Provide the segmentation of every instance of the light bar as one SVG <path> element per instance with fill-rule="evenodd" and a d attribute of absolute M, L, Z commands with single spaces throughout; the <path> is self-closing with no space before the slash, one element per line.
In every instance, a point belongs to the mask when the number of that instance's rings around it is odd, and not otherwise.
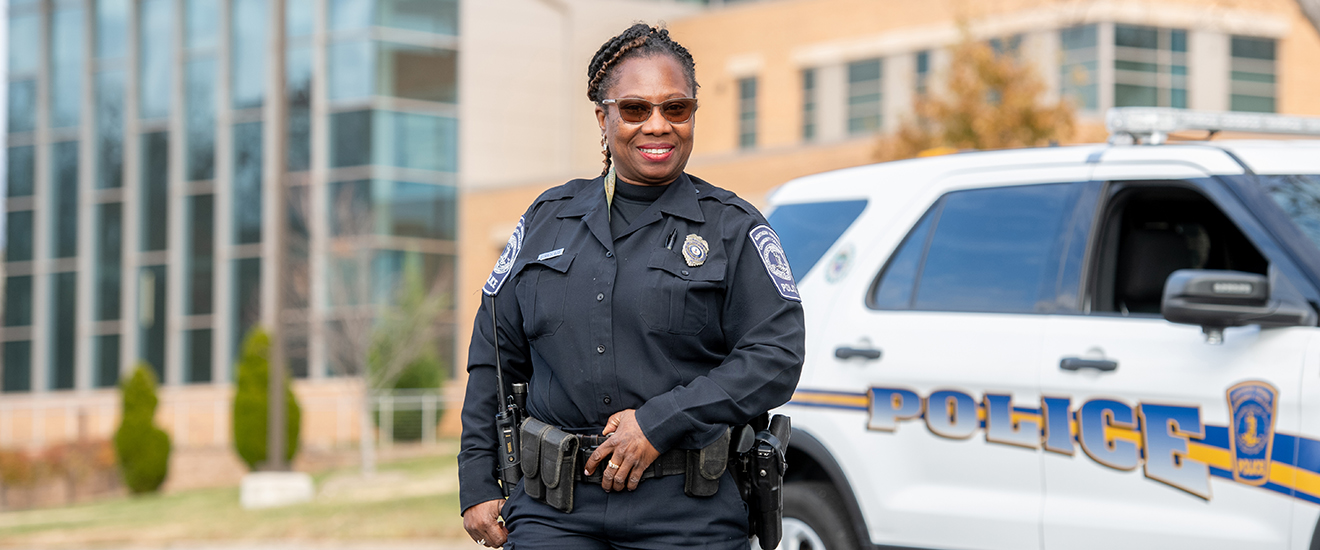
<path fill-rule="evenodd" d="M 1141 142 L 1156 144 L 1166 141 L 1169 133 L 1183 131 L 1239 132 L 1273 134 L 1320 136 L 1320 117 L 1307 117 L 1257 113 L 1197 111 L 1169 108 L 1125 107 L 1109 109 L 1106 114 L 1106 126 L 1111 136 L 1111 142 L 1122 136 Z"/>

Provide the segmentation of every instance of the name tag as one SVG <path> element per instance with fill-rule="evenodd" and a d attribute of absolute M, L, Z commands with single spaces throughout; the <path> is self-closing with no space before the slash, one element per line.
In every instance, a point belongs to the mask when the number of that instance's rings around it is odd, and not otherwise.
<path fill-rule="evenodd" d="M 553 258 L 560 256 L 564 253 L 564 248 L 561 248 L 543 253 L 537 256 L 537 260 L 541 261 Z"/>

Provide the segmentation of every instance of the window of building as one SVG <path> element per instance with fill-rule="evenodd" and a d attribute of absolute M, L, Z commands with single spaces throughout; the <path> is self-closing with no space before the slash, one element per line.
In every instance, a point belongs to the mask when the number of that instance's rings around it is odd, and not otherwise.
<path fill-rule="evenodd" d="M 1275 112 L 1277 92 L 1276 74 L 1276 42 L 1271 39 L 1240 36 L 1232 36 L 1231 41 L 1230 108 L 1234 111 Z"/>
<path fill-rule="evenodd" d="M 267 45 L 267 4 L 265 0 L 233 0 L 231 5 L 233 22 L 231 29 L 231 85 L 232 105 L 234 109 L 244 109 L 261 107 L 264 100 Z"/>
<path fill-rule="evenodd" d="M 167 383 L 165 372 L 167 312 L 166 302 L 167 298 L 167 270 L 165 265 L 143 266 L 138 273 L 138 326 L 137 337 L 139 357 L 148 363 L 161 383 Z"/>
<path fill-rule="evenodd" d="M 232 298 L 230 315 L 232 325 L 232 348 L 235 354 L 239 352 L 249 330 L 256 325 L 260 318 L 261 258 L 246 258 L 232 261 Z"/>
<path fill-rule="evenodd" d="M 458 0 L 377 0 L 378 8 L 378 24 L 382 26 L 447 35 L 457 35 L 459 22 L 458 13 Z"/>
<path fill-rule="evenodd" d="M 883 69 L 882 60 L 877 58 L 849 63 L 847 68 L 848 84 L 847 125 L 849 134 L 856 135 L 878 132 L 882 125 L 882 85 Z"/>
<path fill-rule="evenodd" d="M 5 261 L 14 262 L 29 261 L 33 259 L 33 248 L 34 212 L 30 210 L 23 211 L 11 211 L 7 213 L 6 224 L 7 247 L 5 253 Z"/>
<path fill-rule="evenodd" d="M 1185 30 L 1129 25 L 1115 25 L 1115 78 L 1114 103 L 1116 107 L 1135 106 L 1154 106 L 1184 108 L 1188 106 L 1187 89 L 1187 39 Z"/>
<path fill-rule="evenodd" d="M 1092 24 L 1072 27 L 1060 30 L 1062 57 L 1060 80 L 1061 95 L 1071 100 L 1074 106 L 1080 110 L 1095 111 L 1099 109 L 1098 88 L 1099 77 L 1098 25 Z"/>
<path fill-rule="evenodd" d="M 165 118 L 170 115 L 173 66 L 173 2 L 169 0 L 142 0 L 140 4 L 139 21 L 139 115 L 141 119 L 154 119 Z"/>
<path fill-rule="evenodd" d="M 914 89 L 918 97 L 926 95 L 929 90 L 929 83 L 931 68 L 930 64 L 931 60 L 931 53 L 928 49 L 916 53 L 915 58 L 915 68 Z"/>
<path fill-rule="evenodd" d="M 6 195 L 11 198 L 32 196 L 34 189 L 35 169 L 34 146 L 18 146 L 7 148 L 7 182 Z"/>
<path fill-rule="evenodd" d="M 1060 235 L 1064 233 L 1084 184 L 1051 184 L 970 190 L 949 193 L 927 213 L 903 243 L 876 283 L 870 305 L 882 309 L 1027 313 L 1047 310 L 1053 305 L 1062 251 Z"/>
<path fill-rule="evenodd" d="M 80 7 L 59 7 L 53 12 L 50 40 L 50 102 L 50 123 L 53 128 L 73 127 L 79 124 L 81 111 L 84 64 L 83 56 L 85 31 L 84 26 L 85 11 Z"/>
<path fill-rule="evenodd" d="M 185 94 L 185 130 L 187 143 L 185 176 L 187 180 L 211 180 L 214 176 L 215 152 L 215 93 L 217 62 L 213 56 L 204 56 L 188 61 L 185 68 L 186 73 Z"/>
<path fill-rule="evenodd" d="M 3 343 L 3 378 L 0 382 L 0 390 L 6 393 L 21 392 L 27 392 L 31 390 L 31 341 L 9 341 Z"/>
<path fill-rule="evenodd" d="M 816 69 L 804 69 L 802 73 L 803 107 L 802 137 L 804 141 L 811 141 L 815 139 L 817 134 L 817 102 Z"/>
<path fill-rule="evenodd" d="M 99 388 L 113 387 L 118 384 L 120 369 L 119 365 L 120 343 L 120 334 L 104 334 L 93 337 L 93 375 L 92 386 Z"/>
<path fill-rule="evenodd" d="M 125 70 L 120 69 L 106 69 L 98 72 L 96 78 L 95 150 L 97 158 L 96 189 L 121 188 L 123 179 L 124 89 Z"/>
<path fill-rule="evenodd" d="M 79 168 L 79 141 L 53 143 L 50 168 L 52 182 L 50 226 L 52 233 L 50 253 L 52 258 L 70 258 L 76 256 L 78 251 L 79 199 L 78 176 Z"/>
<path fill-rule="evenodd" d="M 195 329 L 184 331 L 183 338 L 185 367 L 183 371 L 185 378 L 185 383 L 204 383 L 211 382 L 213 378 L 212 367 L 212 329 Z"/>
<path fill-rule="evenodd" d="M 331 167 L 342 167 L 371 164 L 443 172 L 454 172 L 457 168 L 457 120 L 451 117 L 388 111 L 351 111 L 331 114 Z"/>
<path fill-rule="evenodd" d="M 431 48 L 386 42 L 377 42 L 377 63 L 375 69 L 377 77 L 375 94 L 394 97 L 427 101 L 453 103 L 457 101 L 457 52 L 452 50 Z"/>
<path fill-rule="evenodd" d="M 32 325 L 33 302 L 33 280 L 31 275 L 7 276 L 4 290 L 5 304 L 3 318 L 5 327 L 23 327 Z"/>
<path fill-rule="evenodd" d="M 97 57 L 104 59 L 122 58 L 125 54 L 128 43 L 128 36 L 127 29 L 129 0 L 99 0 L 95 2 L 96 8 L 96 36 L 97 44 L 96 53 Z"/>
<path fill-rule="evenodd" d="M 288 47 L 286 65 L 286 99 L 288 103 L 287 147 L 286 154 L 286 170 L 293 172 L 304 171 L 310 169 L 311 151 L 311 127 L 312 49 L 309 43 Z"/>
<path fill-rule="evenodd" d="M 8 98 L 8 132 L 13 133 L 29 132 L 35 130 L 36 116 L 36 80 L 31 80 L 9 81 Z"/>
<path fill-rule="evenodd" d="M 262 237 L 262 172 L 263 168 L 262 131 L 262 122 L 249 122 L 234 125 L 232 130 L 233 144 L 233 204 L 244 206 L 233 209 L 233 230 L 232 243 L 237 244 L 248 244 L 260 242 Z"/>
<path fill-rule="evenodd" d="M 123 238 L 122 202 L 101 203 L 96 206 L 96 225 L 95 240 L 96 246 L 94 272 L 94 287 L 93 318 L 98 321 L 119 320 L 121 313 L 121 278 Z"/>
<path fill-rule="evenodd" d="M 369 233 L 385 236 L 399 236 L 453 241 L 456 237 L 455 219 L 456 189 L 451 186 L 381 180 L 333 183 L 331 190 L 331 231 L 334 236 L 359 235 Z"/>
<path fill-rule="evenodd" d="M 154 132 L 141 135 L 141 189 L 140 204 L 142 215 L 140 219 L 141 231 L 139 246 L 141 251 L 156 251 L 165 250 L 167 246 L 169 209 L 168 160 L 169 134 L 165 132 Z M 237 208 L 236 210 L 243 211 L 249 208 Z M 235 204 L 246 204 L 239 202 Z"/>
<path fill-rule="evenodd" d="M 756 146 L 757 140 L 757 80 L 754 76 L 738 80 L 739 96 L 739 147 L 744 148 L 752 148 Z"/>
<path fill-rule="evenodd" d="M 49 277 L 51 287 L 50 302 L 49 334 L 50 374 L 48 381 L 50 389 L 55 390 L 73 389 L 75 381 L 75 360 L 77 343 L 76 332 L 77 272 L 52 273 Z"/>
<path fill-rule="evenodd" d="M 8 69 L 11 77 L 28 74 L 34 74 L 38 71 L 40 55 L 38 55 L 41 17 L 39 13 L 23 13 L 10 16 L 8 29 L 9 37 Z"/>
<path fill-rule="evenodd" d="M 184 312 L 188 315 L 201 315 L 213 313 L 212 304 L 214 268 L 214 195 L 210 194 L 187 196 L 186 244 L 188 248 L 185 254 L 185 271 Z"/>
<path fill-rule="evenodd" d="M 214 51 L 219 45 L 219 33 L 220 9 L 219 0 L 187 0 L 185 11 L 185 47 L 191 52 L 207 50 Z"/>

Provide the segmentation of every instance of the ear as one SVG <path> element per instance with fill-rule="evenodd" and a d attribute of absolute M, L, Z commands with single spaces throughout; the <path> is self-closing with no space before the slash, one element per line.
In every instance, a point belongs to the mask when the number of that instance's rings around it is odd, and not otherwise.
<path fill-rule="evenodd" d="M 605 132 L 606 124 L 606 119 L 607 113 L 603 106 L 599 104 L 595 104 L 595 113 L 598 123 L 598 125 L 603 134 Z"/>

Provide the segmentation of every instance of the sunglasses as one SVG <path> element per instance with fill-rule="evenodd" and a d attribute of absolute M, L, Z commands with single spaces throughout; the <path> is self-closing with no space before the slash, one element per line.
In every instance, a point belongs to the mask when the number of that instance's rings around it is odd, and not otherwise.
<path fill-rule="evenodd" d="M 618 108 L 622 120 L 631 123 L 642 123 L 650 118 L 655 108 L 659 108 L 662 116 L 671 123 L 679 124 L 688 122 L 697 108 L 697 100 L 693 98 L 680 98 L 670 99 L 658 104 L 653 103 L 647 100 L 634 98 L 623 98 L 621 99 L 606 99 L 599 102 L 604 105 L 615 104 Z"/>

